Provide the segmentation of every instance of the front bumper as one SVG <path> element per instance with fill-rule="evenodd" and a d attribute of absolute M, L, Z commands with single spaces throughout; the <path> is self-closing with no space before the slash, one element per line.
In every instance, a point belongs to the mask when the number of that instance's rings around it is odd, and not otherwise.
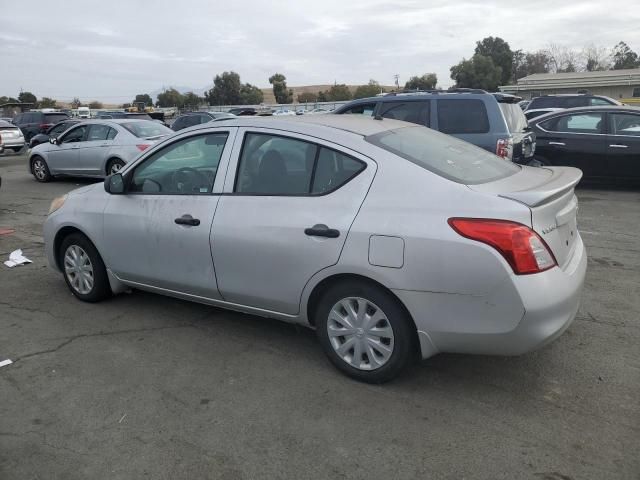
<path fill-rule="evenodd" d="M 412 315 L 418 329 L 422 353 L 424 359 L 439 352 L 497 355 L 520 355 L 544 346 L 559 337 L 569 326 L 575 317 L 580 303 L 580 297 L 586 273 L 587 257 L 583 242 L 579 236 L 571 259 L 564 269 L 557 267 L 539 274 L 518 276 L 514 275 L 490 296 L 476 296 L 394 290 Z"/>

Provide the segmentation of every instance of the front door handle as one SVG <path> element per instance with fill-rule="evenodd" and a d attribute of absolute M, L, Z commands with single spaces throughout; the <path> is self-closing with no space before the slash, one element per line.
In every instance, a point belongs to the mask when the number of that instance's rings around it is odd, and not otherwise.
<path fill-rule="evenodd" d="M 616 148 L 628 148 L 628 145 L 618 144 L 610 144 L 609 147 Z"/>
<path fill-rule="evenodd" d="M 562 146 L 566 146 L 567 145 L 563 142 L 556 142 L 550 141 L 549 144 L 550 145 Z"/>
<path fill-rule="evenodd" d="M 321 224 L 317 224 L 312 227 L 304 230 L 305 234 L 309 236 L 315 236 L 331 238 L 338 238 L 340 234 L 339 230 L 329 228 L 327 225 Z"/>
<path fill-rule="evenodd" d="M 200 220 L 196 218 L 193 218 L 190 214 L 186 214 L 181 217 L 177 218 L 174 220 L 176 224 L 180 225 L 193 226 L 199 226 L 200 224 Z"/>

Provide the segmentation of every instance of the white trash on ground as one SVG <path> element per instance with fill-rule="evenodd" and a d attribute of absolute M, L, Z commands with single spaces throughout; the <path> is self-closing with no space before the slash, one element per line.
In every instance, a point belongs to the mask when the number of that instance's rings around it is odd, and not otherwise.
<path fill-rule="evenodd" d="M 13 363 L 12 360 L 8 359 L 1 361 L 0 362 L 0 367 L 3 367 L 9 365 Z"/>
<path fill-rule="evenodd" d="M 28 263 L 33 263 L 27 257 L 23 256 L 21 248 L 10 253 L 9 260 L 8 260 L 3 263 L 10 268 Z"/>

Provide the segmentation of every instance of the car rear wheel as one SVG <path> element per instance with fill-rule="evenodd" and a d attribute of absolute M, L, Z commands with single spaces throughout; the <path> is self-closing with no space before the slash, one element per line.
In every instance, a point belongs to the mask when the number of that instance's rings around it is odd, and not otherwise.
<path fill-rule="evenodd" d="M 79 233 L 73 233 L 64 238 L 59 250 L 59 263 L 62 269 L 65 280 L 72 293 L 81 300 L 88 302 L 96 302 L 106 299 L 112 295 L 105 266 L 96 248 L 87 237 Z"/>
<path fill-rule="evenodd" d="M 31 162 L 31 169 L 32 173 L 37 181 L 45 183 L 50 181 L 52 178 L 48 166 L 46 162 L 43 158 L 39 156 L 35 156 Z"/>
<path fill-rule="evenodd" d="M 112 175 L 119 172 L 125 164 L 126 163 L 119 159 L 113 159 L 108 162 L 108 163 L 106 171 L 107 175 Z"/>
<path fill-rule="evenodd" d="M 381 288 L 364 282 L 344 282 L 331 287 L 322 297 L 316 310 L 316 330 L 320 343 L 332 363 L 340 370 L 355 379 L 369 383 L 381 383 L 389 381 L 401 374 L 407 367 L 414 351 L 415 334 L 412 321 L 397 299 Z"/>

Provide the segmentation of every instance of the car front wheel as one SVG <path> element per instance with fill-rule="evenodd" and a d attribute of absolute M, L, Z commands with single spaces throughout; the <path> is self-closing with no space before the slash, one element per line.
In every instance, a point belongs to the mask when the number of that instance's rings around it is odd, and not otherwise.
<path fill-rule="evenodd" d="M 407 367 L 415 350 L 415 334 L 413 323 L 396 298 L 378 286 L 362 282 L 344 282 L 331 287 L 322 297 L 316 310 L 316 329 L 318 337 L 323 348 L 333 365 L 352 378 L 369 383 L 382 383 L 392 380 L 403 372 Z"/>
<path fill-rule="evenodd" d="M 46 162 L 43 158 L 39 156 L 35 156 L 31 162 L 31 170 L 36 180 L 40 182 L 45 183 L 50 181 L 52 177 L 49 170 L 48 166 Z"/>
<path fill-rule="evenodd" d="M 97 302 L 107 298 L 112 295 L 105 266 L 96 248 L 87 237 L 79 233 L 73 233 L 63 239 L 59 252 L 59 263 L 62 269 L 66 283 L 73 294 L 81 300 L 88 302 Z"/>

